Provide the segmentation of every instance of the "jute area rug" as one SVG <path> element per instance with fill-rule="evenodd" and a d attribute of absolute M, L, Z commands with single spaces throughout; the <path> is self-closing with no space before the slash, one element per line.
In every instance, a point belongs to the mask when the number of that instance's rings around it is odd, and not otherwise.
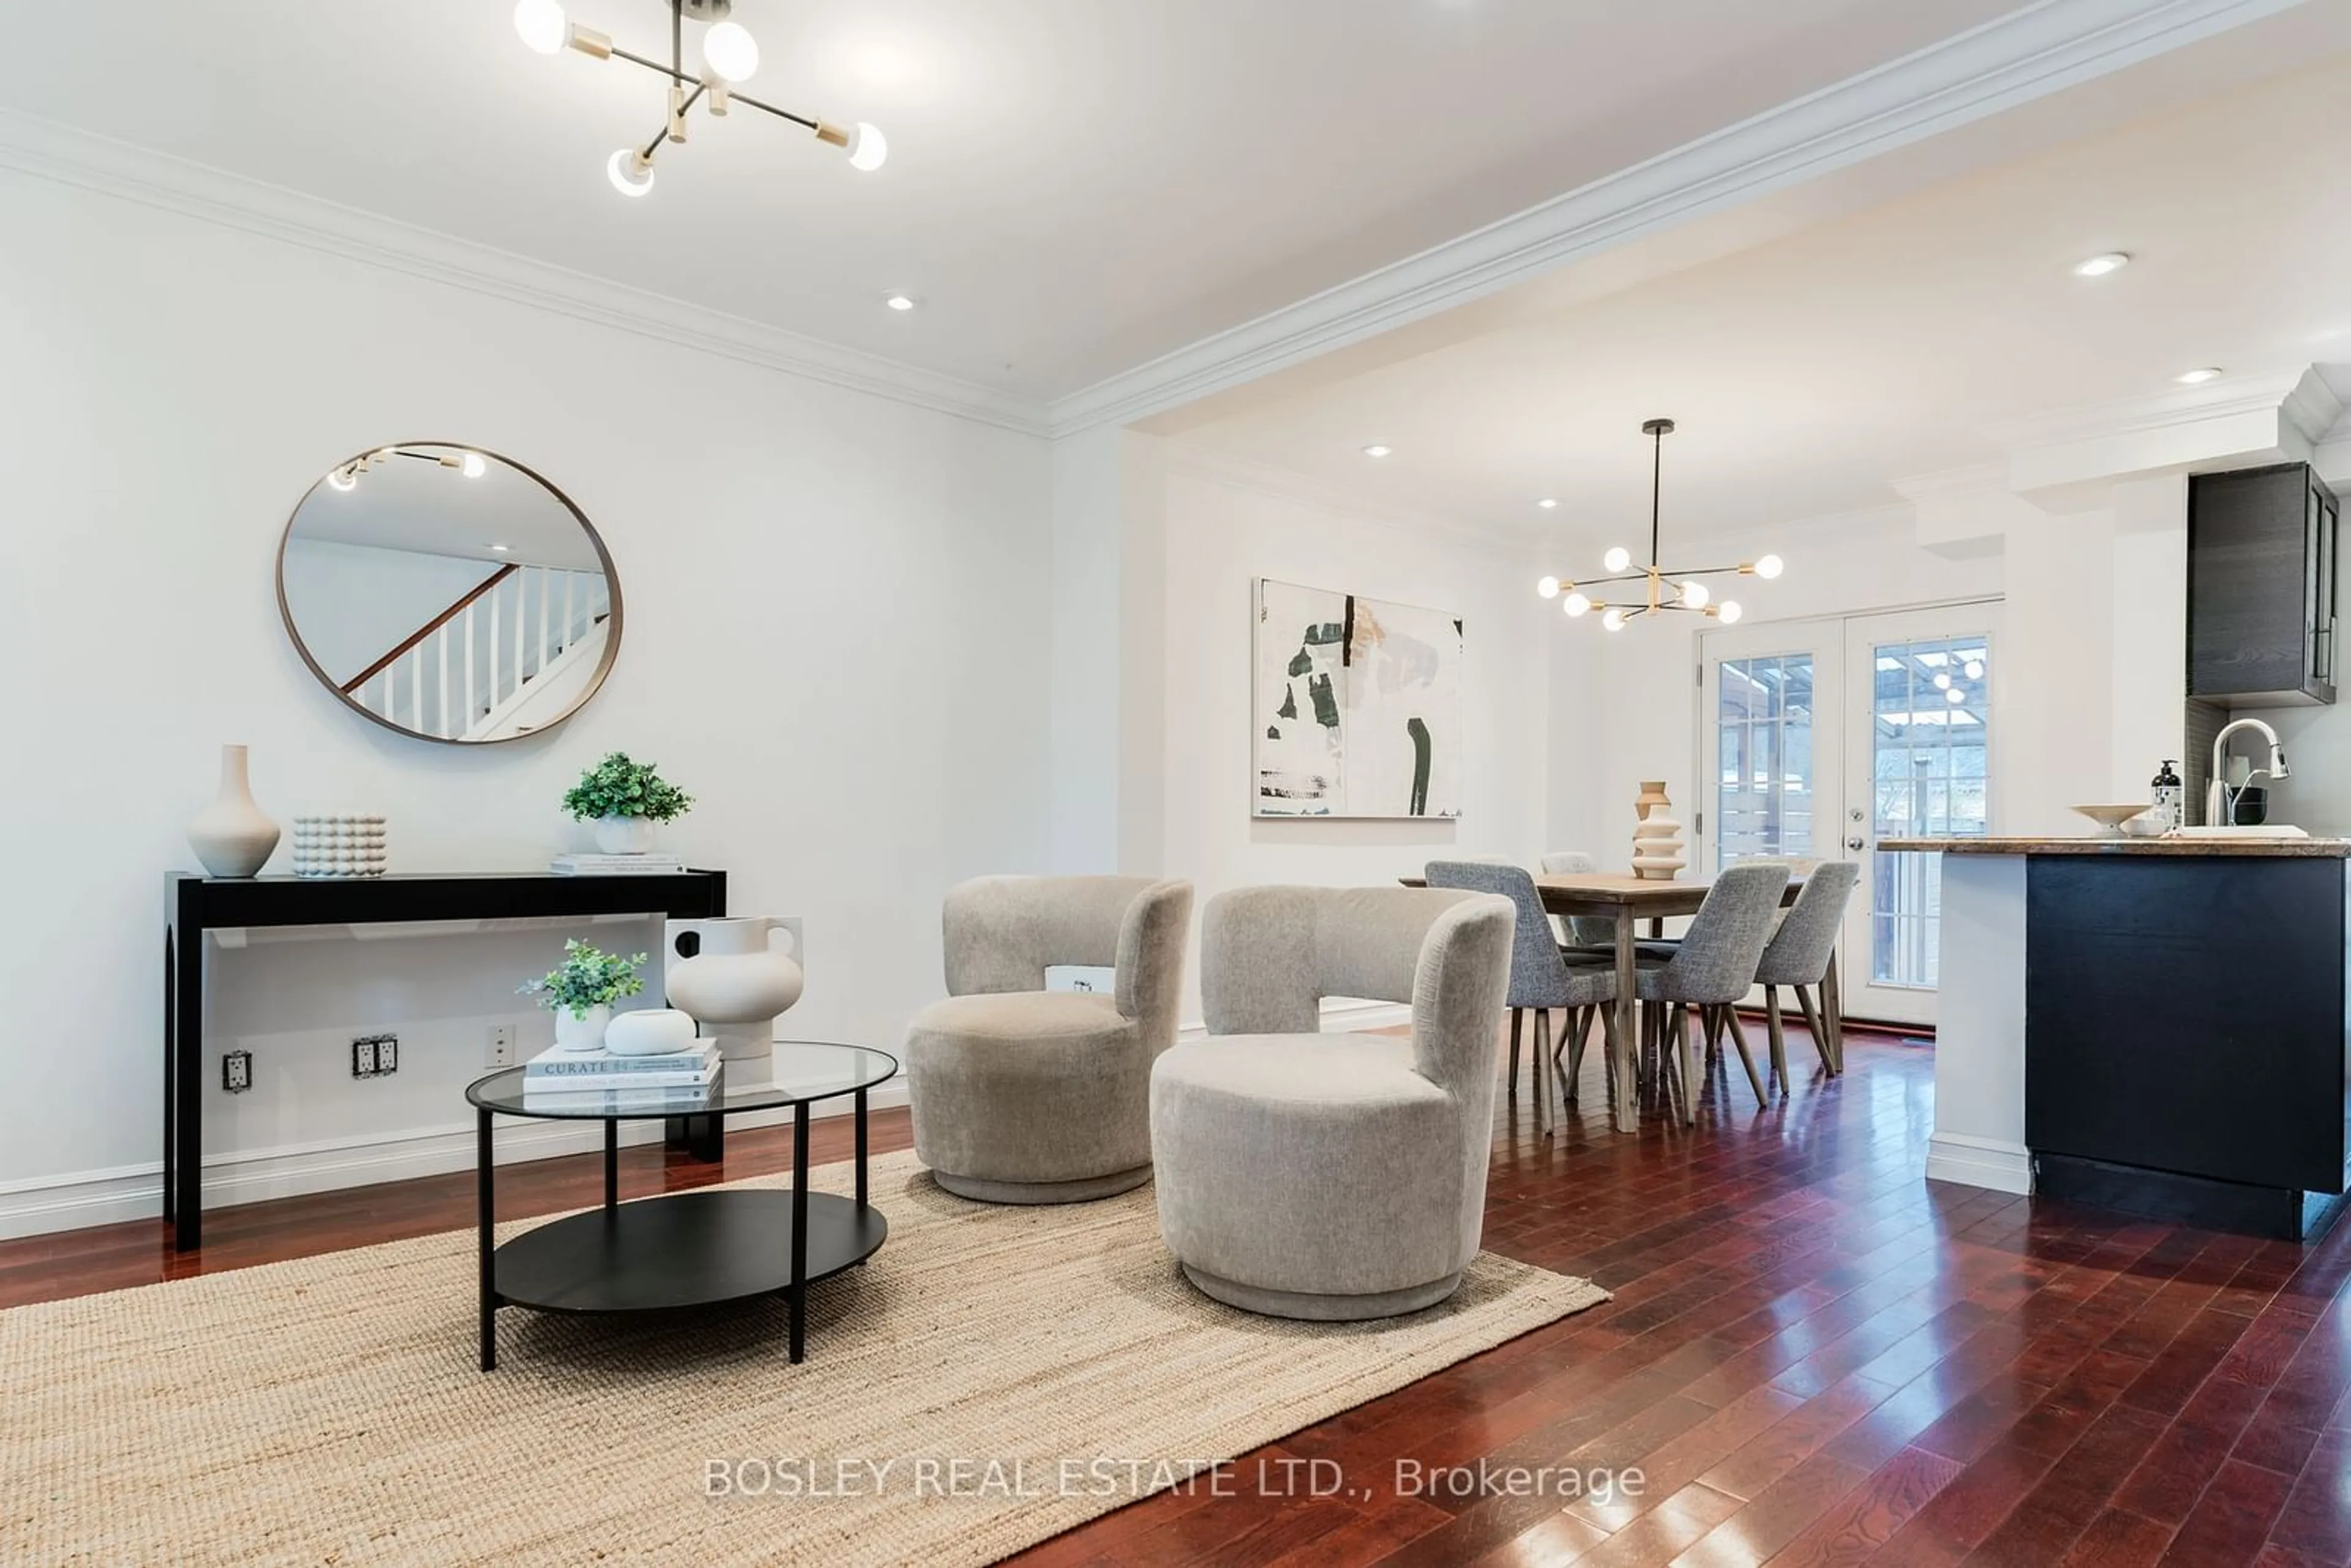
<path fill-rule="evenodd" d="M 0 1563 L 377 1563 L 984 1564 L 1163 1487 L 1218 1485 L 1217 1464 L 1606 1298 L 1593 1284 L 1481 1253 L 1451 1301 L 1407 1318 L 1355 1325 L 1314 1325 L 1254 1317 L 1208 1301 L 1186 1283 L 1161 1244 L 1150 1187 L 1102 1203 L 1046 1208 L 989 1207 L 946 1195 L 904 1152 L 874 1161 L 872 1191 L 893 1232 L 870 1265 L 811 1289 L 807 1360 L 789 1365 L 780 1302 L 626 1320 L 501 1312 L 499 1371 L 477 1371 L 475 1235 L 461 1231 L 0 1313 Z M 849 1166 L 814 1172 L 812 1188 L 850 1192 Z"/>

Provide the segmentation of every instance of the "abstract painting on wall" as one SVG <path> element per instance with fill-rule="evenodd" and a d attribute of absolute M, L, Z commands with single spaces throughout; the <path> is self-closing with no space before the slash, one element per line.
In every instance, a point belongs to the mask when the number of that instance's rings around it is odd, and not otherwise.
<path fill-rule="evenodd" d="M 1259 817 L 1401 818 L 1460 816 L 1462 796 L 1461 619 L 1447 612 L 1261 579 L 1255 583 L 1253 811 Z"/>

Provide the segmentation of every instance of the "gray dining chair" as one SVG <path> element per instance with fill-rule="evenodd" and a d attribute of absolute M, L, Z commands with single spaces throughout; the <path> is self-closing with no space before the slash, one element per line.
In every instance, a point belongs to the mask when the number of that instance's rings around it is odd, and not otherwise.
<path fill-rule="evenodd" d="M 1725 871 L 1710 886 L 1701 906 L 1670 957 L 1635 956 L 1635 999 L 1665 1010 L 1665 1036 L 1659 1043 L 1677 1054 L 1683 1121 L 1695 1122 L 1697 1076 L 1687 1009 L 1707 1009 L 1728 1028 L 1760 1105 L 1768 1100 L 1734 1009 L 1751 988 L 1791 873 L 1787 865 L 1739 863 Z M 1572 954 L 1568 958 L 1571 968 L 1597 969 L 1602 962 L 1596 956 Z"/>
<path fill-rule="evenodd" d="M 1785 985 L 1795 993 L 1823 1066 L 1833 1077 L 1843 1071 L 1841 1009 L 1828 977 L 1847 910 L 1861 874 L 1858 862 L 1834 861 L 1815 864 L 1760 956 L 1754 978 L 1763 988 L 1771 1068 L 1783 1091 L 1790 1087 L 1778 988 Z"/>
<path fill-rule="evenodd" d="M 1566 1067 L 1567 1100 L 1573 1100 L 1593 1009 L 1608 1017 L 1613 1040 L 1614 971 L 1571 967 L 1559 946 L 1531 875 L 1520 866 L 1489 862 L 1440 861 L 1426 863 L 1424 876 L 1429 887 L 1499 894 L 1511 900 L 1517 915 L 1506 1003 L 1511 1015 L 1510 1082 L 1515 1092 L 1523 1017 L 1531 1009 L 1536 1020 L 1532 1071 L 1538 1107 L 1537 1127 L 1543 1134 L 1552 1131 L 1552 1095 L 1546 1074 L 1558 1069 L 1560 1049 L 1573 1046 Z M 1556 1047 L 1552 1040 L 1551 1015 L 1555 1009 L 1567 1010 L 1566 1029 Z"/>

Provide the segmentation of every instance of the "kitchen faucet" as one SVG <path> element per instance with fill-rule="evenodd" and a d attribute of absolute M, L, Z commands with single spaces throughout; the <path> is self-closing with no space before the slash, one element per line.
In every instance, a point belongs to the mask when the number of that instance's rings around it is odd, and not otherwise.
<path fill-rule="evenodd" d="M 2237 718 L 2222 727 L 2213 742 L 2210 780 L 2207 788 L 2206 822 L 2215 826 L 2235 825 L 2237 803 L 2254 779 L 2265 776 L 2275 781 L 2290 778 L 2290 769 L 2277 734 L 2270 725 L 2254 717 Z M 2229 739 L 2236 731 L 2249 727 L 2256 730 L 2268 740 L 2270 751 L 2267 767 L 2251 769 L 2243 784 L 2231 788 L 2226 780 Z"/>

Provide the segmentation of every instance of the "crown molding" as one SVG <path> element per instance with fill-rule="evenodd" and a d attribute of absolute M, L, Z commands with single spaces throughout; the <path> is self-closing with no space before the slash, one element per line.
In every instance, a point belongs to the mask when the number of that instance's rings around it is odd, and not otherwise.
<path fill-rule="evenodd" d="M 2343 402 L 2314 365 L 2227 378 L 2210 383 L 1997 424 L 1985 433 L 2008 451 L 2009 488 L 2060 511 L 2095 504 L 2105 486 L 2121 480 L 2158 474 L 2208 471 L 2262 463 L 2305 460 L 2344 415 Z"/>
<path fill-rule="evenodd" d="M 1030 435 L 1048 435 L 1044 405 L 992 388 L 902 363 L 232 173 L 16 111 L 0 110 L 0 168 L 68 185 L 738 361 Z"/>
<path fill-rule="evenodd" d="M 2170 389 L 2151 394 L 2035 414 L 1987 425 L 1984 434 L 1998 445 L 2012 450 L 2058 446 L 2156 434 L 2241 415 L 2287 413 L 2296 423 L 2321 416 L 2329 426 L 2342 412 L 2332 392 L 2310 366 L 2289 369 L 2225 377 L 2199 386 Z"/>
<path fill-rule="evenodd" d="M 1423 538 L 1437 536 L 1527 568 L 1545 552 L 1546 539 L 1536 532 L 1504 529 L 1402 505 L 1372 493 L 1322 480 L 1287 468 L 1174 438 L 1165 439 L 1166 475 L 1201 478 L 1320 509 L 1344 514 L 1350 520 Z"/>
<path fill-rule="evenodd" d="M 1049 422 L 1054 434 L 1143 419 L 1505 288 L 1593 254 L 2088 80 L 2300 4 L 2297 0 L 2042 0 L 2005 16 L 1776 108 L 1458 238 L 1205 340 L 1050 403 Z"/>

